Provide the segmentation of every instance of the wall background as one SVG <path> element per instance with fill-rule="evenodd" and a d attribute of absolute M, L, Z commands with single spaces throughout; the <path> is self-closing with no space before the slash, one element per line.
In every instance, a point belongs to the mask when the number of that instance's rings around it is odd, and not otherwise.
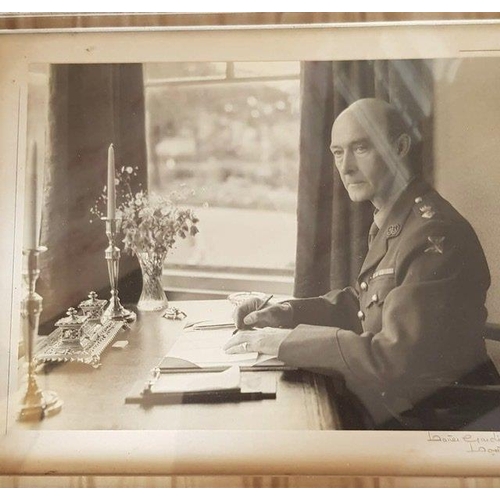
<path fill-rule="evenodd" d="M 436 78 L 436 86 L 438 106 L 436 110 L 436 131 L 438 139 L 436 179 L 438 187 L 474 224 L 486 250 L 492 268 L 499 268 L 500 258 L 493 241 L 500 241 L 500 225 L 494 225 L 500 209 L 494 204 L 497 182 L 500 178 L 497 165 L 500 146 L 494 139 L 484 140 L 491 132 L 500 130 L 500 85 L 493 85 L 500 75 L 500 64 L 496 65 L 493 59 L 467 61 L 460 64 L 453 89 L 445 78 Z M 496 13 L 245 13 L 239 14 L 182 14 L 94 15 L 90 14 L 72 15 L 0 15 L 0 29 L 132 26 L 181 26 L 257 24 L 274 24 L 385 21 L 448 19 L 497 19 L 500 15 Z M 2 476 L 0 480 L 0 487 L 234 487 L 500 487 L 500 478 L 483 478 L 325 477 L 160 477 L 22 477 Z M 490 294 L 489 303 L 492 319 L 500 322 L 500 292 Z M 470 125 L 462 135 L 451 134 L 447 131 L 461 129 L 465 121 Z M 443 176 L 451 174 L 455 182 L 443 183 Z M 489 75 L 491 79 L 478 78 L 478 69 L 482 75 Z M 463 183 L 471 183 L 471 189 L 463 189 Z M 500 285 L 500 274 L 494 273 L 494 278 Z M 492 183 L 486 183 L 484 178 L 491 178 Z"/>
<path fill-rule="evenodd" d="M 437 188 L 471 223 L 475 229 L 486 253 L 492 277 L 492 284 L 488 296 L 489 322 L 500 323 L 500 255 L 497 244 L 500 240 L 500 207 L 498 187 L 500 180 L 500 57 L 478 57 L 458 60 L 437 60 L 434 67 L 435 83 L 435 179 Z"/>

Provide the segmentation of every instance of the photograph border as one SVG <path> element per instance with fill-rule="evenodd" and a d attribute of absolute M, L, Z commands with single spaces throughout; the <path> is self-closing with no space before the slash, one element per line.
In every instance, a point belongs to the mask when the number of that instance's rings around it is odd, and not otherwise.
<path fill-rule="evenodd" d="M 0 420 L 3 435 L 0 439 L 0 474 L 185 475 L 354 475 L 379 476 L 498 476 L 500 454 L 491 452 L 471 452 L 470 443 L 500 443 L 499 433 L 347 431 L 297 431 L 293 432 L 247 431 L 9 431 L 10 397 L 16 384 L 18 333 L 20 328 L 22 209 L 26 147 L 27 70 L 30 63 L 88 63 L 241 60 L 337 60 L 446 58 L 457 57 L 491 57 L 500 55 L 500 22 L 495 20 L 468 21 L 422 21 L 301 25 L 192 26 L 188 27 L 55 29 L 0 31 L 0 92 L 4 97 L 0 102 L 0 148 L 5 152 L 0 159 L 1 186 L 0 211 L 3 215 L 0 227 L 0 256 L 1 260 L 0 291 L 4 299 L 0 330 L 5 333 L 0 341 Z M 276 50 L 264 50 L 274 43 Z"/>

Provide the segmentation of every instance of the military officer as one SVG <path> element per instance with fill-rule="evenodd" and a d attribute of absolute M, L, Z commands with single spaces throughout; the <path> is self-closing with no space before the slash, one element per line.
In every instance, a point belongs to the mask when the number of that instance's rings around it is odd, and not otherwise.
<path fill-rule="evenodd" d="M 498 381 L 498 375 L 488 358 L 482 336 L 487 314 L 485 301 L 491 278 L 483 251 L 473 228 L 446 200 L 414 173 L 409 157 L 411 140 L 396 110 L 386 102 L 376 99 L 363 99 L 356 102 L 339 115 L 333 126 L 331 148 L 336 167 L 352 202 L 371 201 L 375 208 L 374 219 L 369 236 L 369 249 L 356 283 L 351 287 L 333 291 L 322 297 L 292 300 L 285 303 L 271 304 L 259 311 L 260 300 L 250 300 L 236 310 L 236 325 L 243 330 L 233 336 L 226 346 L 228 353 L 254 351 L 274 355 L 289 365 L 333 376 L 341 375 L 350 391 L 364 404 L 376 427 L 383 427 L 387 421 L 403 422 L 402 415 L 408 415 L 424 401 L 432 400 L 436 391 L 461 381 L 486 384 Z M 252 327 L 268 327 L 263 330 L 243 331 Z"/>

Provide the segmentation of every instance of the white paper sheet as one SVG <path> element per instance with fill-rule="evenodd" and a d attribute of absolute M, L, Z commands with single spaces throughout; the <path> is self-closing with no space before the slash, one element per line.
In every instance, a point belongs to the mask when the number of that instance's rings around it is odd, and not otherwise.
<path fill-rule="evenodd" d="M 189 331 L 182 334 L 182 335 L 167 354 L 170 357 L 174 357 L 188 361 L 200 366 L 223 365 L 228 365 L 238 363 L 252 364 L 256 362 L 259 353 L 252 352 L 240 354 L 226 354 L 222 347 L 228 342 L 232 334 L 232 329 L 223 329 L 219 330 Z"/>
<path fill-rule="evenodd" d="M 151 388 L 151 392 L 156 393 L 174 393 L 201 392 L 220 391 L 240 388 L 240 372 L 239 367 L 235 365 L 222 372 L 212 373 L 191 373 L 160 375 Z"/>

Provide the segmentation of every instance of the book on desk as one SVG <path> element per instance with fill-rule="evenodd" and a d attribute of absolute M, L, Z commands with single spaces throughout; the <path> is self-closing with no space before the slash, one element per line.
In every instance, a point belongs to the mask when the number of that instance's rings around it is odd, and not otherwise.
<path fill-rule="evenodd" d="M 222 348 L 230 338 L 232 331 L 226 328 L 203 331 L 196 330 L 183 333 L 162 360 L 153 370 L 153 377 L 144 384 L 135 387 L 132 392 L 126 399 L 126 403 L 139 403 L 145 405 L 165 404 L 206 403 L 276 398 L 276 375 L 267 372 L 277 372 L 290 369 L 274 357 L 251 352 L 240 354 L 226 354 Z"/>

